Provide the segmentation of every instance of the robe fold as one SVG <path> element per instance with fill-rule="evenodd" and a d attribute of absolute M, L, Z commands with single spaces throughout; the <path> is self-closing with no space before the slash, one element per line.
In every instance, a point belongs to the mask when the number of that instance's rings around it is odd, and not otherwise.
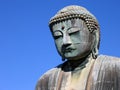
<path fill-rule="evenodd" d="M 84 72 L 82 72 L 79 74 L 84 73 L 84 75 L 86 75 L 84 79 L 82 81 L 81 79 L 77 81 L 78 82 L 74 84 L 73 82 L 71 85 L 71 72 L 66 70 L 63 70 L 62 68 L 64 64 L 64 63 L 50 70 L 43 75 L 38 81 L 36 86 L 36 90 L 120 90 L 120 58 L 112 57 L 111 56 L 99 55 L 97 59 L 95 60 L 94 65 L 93 63 L 90 67 L 89 73 L 88 71 Z"/>

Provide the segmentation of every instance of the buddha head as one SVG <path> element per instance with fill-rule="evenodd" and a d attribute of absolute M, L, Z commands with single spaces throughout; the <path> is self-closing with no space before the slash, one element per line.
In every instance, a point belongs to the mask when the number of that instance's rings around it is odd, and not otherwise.
<path fill-rule="evenodd" d="M 94 59 L 96 59 L 98 55 L 99 46 L 100 40 L 100 36 L 99 25 L 97 21 L 97 20 L 94 15 L 89 12 L 88 10 L 83 7 L 75 5 L 71 5 L 71 6 L 64 7 L 64 8 L 57 12 L 57 14 L 50 19 L 49 24 L 50 29 L 55 42 L 56 47 L 58 52 L 63 59 L 63 60 L 67 59 L 68 60 L 78 60 L 86 57 L 91 55 Z"/>

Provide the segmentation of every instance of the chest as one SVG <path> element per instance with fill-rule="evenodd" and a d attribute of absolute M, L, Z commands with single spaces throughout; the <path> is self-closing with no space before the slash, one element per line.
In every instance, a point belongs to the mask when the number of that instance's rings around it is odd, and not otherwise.
<path fill-rule="evenodd" d="M 86 68 L 82 70 L 78 70 L 73 72 L 65 72 L 61 70 L 59 70 L 53 74 L 53 75 L 49 77 L 49 83 L 48 81 L 49 85 L 48 86 L 49 90 L 87 90 L 84 88 L 86 88 L 88 76 L 89 76 L 90 68 Z"/>

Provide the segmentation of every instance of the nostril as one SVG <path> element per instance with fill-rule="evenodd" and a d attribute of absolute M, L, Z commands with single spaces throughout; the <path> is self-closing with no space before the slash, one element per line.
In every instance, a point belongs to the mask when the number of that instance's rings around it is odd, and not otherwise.
<path fill-rule="evenodd" d="M 66 50 L 71 44 L 72 43 L 66 43 L 68 44 L 63 44 L 61 50 L 63 54 L 63 56 Z"/>
<path fill-rule="evenodd" d="M 66 43 L 68 44 L 63 44 L 63 48 L 64 46 L 65 48 L 71 45 L 71 43 Z"/>
<path fill-rule="evenodd" d="M 62 48 L 62 52 L 63 51 L 72 44 L 70 43 L 66 43 L 68 44 L 63 44 L 61 50 Z"/>

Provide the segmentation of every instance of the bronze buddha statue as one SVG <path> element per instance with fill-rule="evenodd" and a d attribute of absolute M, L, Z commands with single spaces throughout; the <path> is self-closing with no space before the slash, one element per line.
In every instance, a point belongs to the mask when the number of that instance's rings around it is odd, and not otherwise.
<path fill-rule="evenodd" d="M 98 50 L 99 52 L 100 36 L 100 28 L 97 20 L 94 15 L 89 12 L 88 10 L 83 7 L 75 5 L 71 5 L 63 8 L 54 16 L 50 19 L 49 25 L 52 35 L 54 39 L 57 50 L 61 57 L 64 62 L 56 67 L 48 71 L 39 79 L 37 84 L 36 86 L 36 90 L 120 90 L 120 60 L 119 58 L 103 55 L 99 55 Z"/>

